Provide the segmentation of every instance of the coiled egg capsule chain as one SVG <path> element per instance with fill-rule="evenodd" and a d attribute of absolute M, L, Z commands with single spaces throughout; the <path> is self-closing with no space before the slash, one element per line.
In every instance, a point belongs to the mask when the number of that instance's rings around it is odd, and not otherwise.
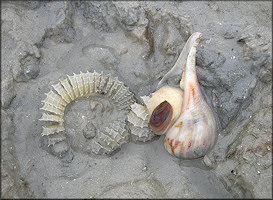
<path fill-rule="evenodd" d="M 55 91 L 51 90 L 46 95 L 46 99 L 42 100 L 44 106 L 41 108 L 44 112 L 39 120 L 45 122 L 45 126 L 43 126 L 42 136 L 46 136 L 48 140 L 48 146 L 53 146 L 60 142 L 70 140 L 70 145 L 76 144 L 78 140 L 82 144 L 87 144 L 79 147 L 83 153 L 105 154 L 109 155 L 124 144 L 128 142 L 130 137 L 125 122 L 126 115 L 121 112 L 117 113 L 114 120 L 106 120 L 103 128 L 93 126 L 81 129 L 83 131 L 76 131 L 80 135 L 75 136 L 71 134 L 69 138 L 69 131 L 65 130 L 64 120 L 65 110 L 69 103 L 79 98 L 86 97 L 103 99 L 109 102 L 114 110 L 127 112 L 132 104 L 135 103 L 134 95 L 123 82 L 119 81 L 117 77 L 112 77 L 111 74 L 104 75 L 103 72 L 99 73 L 94 70 L 93 74 L 88 71 L 86 73 L 75 74 L 72 76 L 68 75 L 65 79 L 52 86 Z M 87 133 L 92 135 L 90 136 L 86 136 Z M 73 137 L 77 138 L 73 141 L 72 141 Z"/>

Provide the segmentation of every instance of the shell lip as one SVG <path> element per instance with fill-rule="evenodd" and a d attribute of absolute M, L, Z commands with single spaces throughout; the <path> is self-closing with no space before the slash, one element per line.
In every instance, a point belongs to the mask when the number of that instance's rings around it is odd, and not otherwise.
<path fill-rule="evenodd" d="M 160 135 L 164 134 L 167 130 L 170 125 L 170 123 L 172 119 L 173 114 L 173 110 L 171 104 L 167 101 L 165 100 L 156 107 L 150 117 L 149 122 L 149 127 L 155 134 Z"/>

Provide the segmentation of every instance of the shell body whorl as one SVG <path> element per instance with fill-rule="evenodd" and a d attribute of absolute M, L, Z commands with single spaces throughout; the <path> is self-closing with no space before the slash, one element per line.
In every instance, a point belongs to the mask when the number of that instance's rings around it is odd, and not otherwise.
<path fill-rule="evenodd" d="M 198 102 L 198 106 L 189 107 L 189 108 L 181 111 L 183 112 L 174 124 L 170 128 L 166 134 L 164 141 L 165 148 L 169 153 L 174 155 L 179 158 L 183 158 L 190 159 L 198 158 L 204 156 L 213 146 L 215 142 L 216 136 L 216 125 L 214 117 L 212 111 L 203 99 Z"/>

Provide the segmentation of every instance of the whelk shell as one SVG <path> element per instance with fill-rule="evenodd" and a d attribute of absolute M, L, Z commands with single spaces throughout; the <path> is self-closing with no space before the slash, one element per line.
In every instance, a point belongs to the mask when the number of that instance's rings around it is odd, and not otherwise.
<path fill-rule="evenodd" d="M 190 159 L 197 158 L 204 156 L 213 146 L 216 140 L 216 124 L 214 116 L 210 108 L 207 103 L 204 99 L 201 92 L 197 78 L 195 64 L 196 52 L 196 48 L 200 40 L 201 33 L 195 32 L 189 39 L 185 46 L 186 50 L 185 52 L 189 54 L 187 55 L 186 64 L 183 56 L 182 60 L 178 60 L 176 64 L 182 69 L 184 66 L 182 78 L 180 83 L 180 87 L 184 92 L 182 105 L 181 114 L 177 121 L 172 125 L 165 136 L 164 145 L 168 152 L 180 158 L 186 158 Z M 188 47 L 187 44 L 191 44 Z"/>
<path fill-rule="evenodd" d="M 164 81 L 175 75 L 182 74 L 180 84 L 180 88 L 176 88 L 168 86 L 163 87 L 148 96 L 142 97 L 149 116 L 149 127 L 156 134 L 162 135 L 162 134 L 166 133 L 164 144 L 166 150 L 171 154 L 179 158 L 190 159 L 198 158 L 204 156 L 213 146 L 216 140 L 216 123 L 212 111 L 204 99 L 201 93 L 196 75 L 195 64 L 196 48 L 199 42 L 202 33 L 195 32 L 190 37 L 186 43 L 177 61 L 173 67 L 162 79 L 158 85 L 158 89 Z M 137 109 L 132 109 L 132 112 L 138 113 Z"/>

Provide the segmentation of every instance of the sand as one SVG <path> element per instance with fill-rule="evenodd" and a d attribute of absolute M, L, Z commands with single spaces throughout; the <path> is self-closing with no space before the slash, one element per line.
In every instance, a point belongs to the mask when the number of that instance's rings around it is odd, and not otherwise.
<path fill-rule="evenodd" d="M 272 2 L 267 1 L 257 2 L 219 2 L 141 1 L 79 1 L 75 2 L 65 1 L 44 2 L 40 1 L 3 1 L 1 5 L 1 32 L 1 170 L 1 198 L 189 198 L 272 198 L 272 31 Z M 133 93 L 137 103 L 142 102 L 140 97 L 154 92 L 159 81 L 173 66 L 188 38 L 194 32 L 202 32 L 202 38 L 197 49 L 196 64 L 197 75 L 202 92 L 216 118 L 218 130 L 218 138 L 215 146 L 204 159 L 184 160 L 173 157 L 165 150 L 163 144 L 164 136 L 156 137 L 147 143 L 130 141 L 109 156 L 100 156 L 89 153 L 89 140 L 83 139 L 83 115 L 94 122 L 97 130 L 118 117 L 125 118 L 126 114 L 114 109 L 110 112 L 100 110 L 99 106 L 94 109 L 94 114 L 88 114 L 91 102 L 100 101 L 111 110 L 111 102 L 97 98 L 80 99 L 68 105 L 65 115 L 65 123 L 67 143 L 51 147 L 47 147 L 47 138 L 41 136 L 43 122 L 38 120 L 42 115 L 42 101 L 55 83 L 69 75 L 96 71 L 118 77 Z M 179 84 L 180 75 L 167 83 L 174 86 Z"/>

